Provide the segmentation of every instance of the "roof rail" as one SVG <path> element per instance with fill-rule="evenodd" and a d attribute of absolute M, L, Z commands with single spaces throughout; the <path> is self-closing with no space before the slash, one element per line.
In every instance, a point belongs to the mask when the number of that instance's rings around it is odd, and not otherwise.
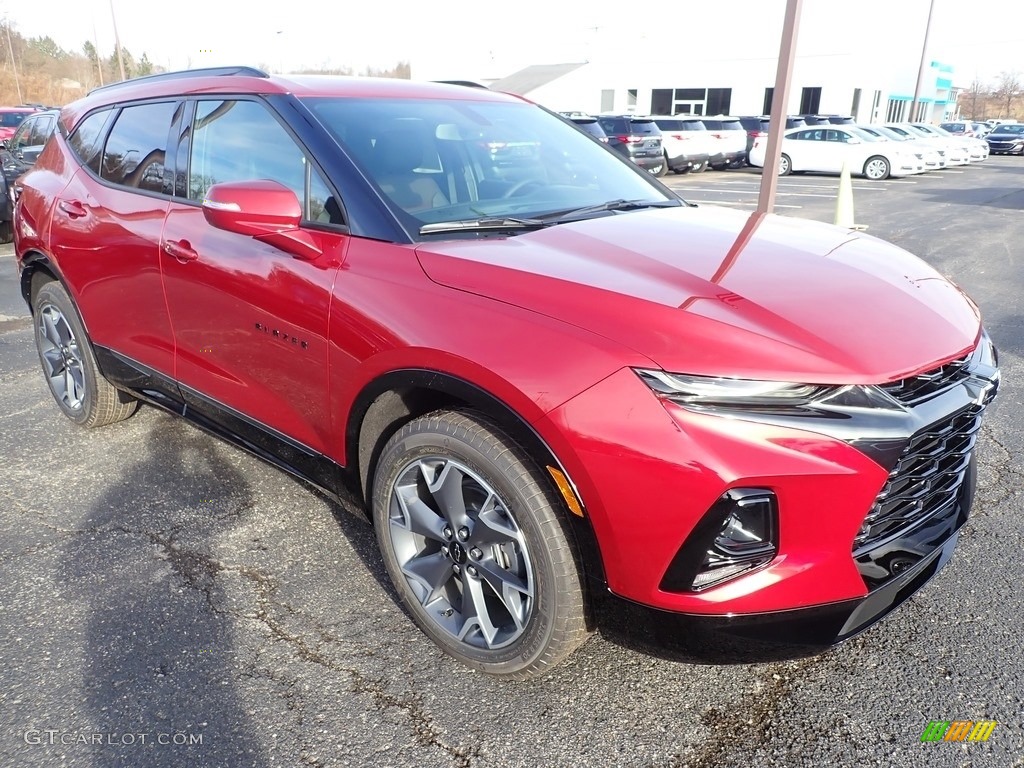
<path fill-rule="evenodd" d="M 99 92 L 144 82 L 150 83 L 198 77 L 245 76 L 264 78 L 270 78 L 269 74 L 257 68 L 246 66 L 233 66 L 229 67 L 218 67 L 202 68 L 154 74 L 130 79 L 96 87 L 89 91 L 89 95 Z"/>

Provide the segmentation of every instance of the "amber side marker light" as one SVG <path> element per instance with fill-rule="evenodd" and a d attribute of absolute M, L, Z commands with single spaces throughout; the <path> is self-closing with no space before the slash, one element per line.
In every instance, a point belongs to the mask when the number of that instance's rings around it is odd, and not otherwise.
<path fill-rule="evenodd" d="M 568 480 L 562 471 L 555 467 L 548 465 L 547 469 L 561 493 L 571 512 L 578 517 L 584 517 L 584 512 L 581 504 Z"/>

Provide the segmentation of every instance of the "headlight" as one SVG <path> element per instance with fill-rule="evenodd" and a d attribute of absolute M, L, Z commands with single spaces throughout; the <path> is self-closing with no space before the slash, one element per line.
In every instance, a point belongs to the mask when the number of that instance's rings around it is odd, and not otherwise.
<path fill-rule="evenodd" d="M 682 404 L 742 408 L 802 406 L 818 399 L 836 387 L 809 384 L 673 374 L 657 370 L 638 369 L 636 373 L 659 395 Z"/>

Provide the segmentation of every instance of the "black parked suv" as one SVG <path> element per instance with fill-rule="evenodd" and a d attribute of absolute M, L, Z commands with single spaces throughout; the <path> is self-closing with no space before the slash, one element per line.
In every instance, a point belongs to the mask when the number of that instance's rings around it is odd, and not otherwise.
<path fill-rule="evenodd" d="M 15 197 L 14 181 L 33 166 L 47 140 L 54 131 L 60 111 L 51 109 L 33 114 L 25 118 L 11 138 L 5 141 L 0 156 L 3 184 L 0 202 L 0 242 L 7 243 L 13 239 L 12 224 L 13 205 Z"/>
<path fill-rule="evenodd" d="M 668 169 L 664 156 L 662 144 L 662 132 L 652 118 L 632 115 L 616 116 L 607 116 L 603 115 L 598 117 L 598 122 L 608 137 L 608 145 L 640 167 L 657 176 L 664 176 Z"/>

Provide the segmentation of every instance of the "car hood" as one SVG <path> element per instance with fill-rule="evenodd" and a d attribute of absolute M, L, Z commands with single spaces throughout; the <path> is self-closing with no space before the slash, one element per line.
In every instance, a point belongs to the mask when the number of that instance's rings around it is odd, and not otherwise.
<path fill-rule="evenodd" d="M 922 261 L 895 246 L 867 235 L 816 222 L 702 206 L 627 212 L 552 227 L 511 237 L 420 244 L 416 253 L 425 272 L 435 283 L 515 305 L 584 328 L 616 341 L 672 372 L 823 383 L 878 383 L 927 371 L 973 348 L 981 331 L 978 308 L 955 286 Z"/>

